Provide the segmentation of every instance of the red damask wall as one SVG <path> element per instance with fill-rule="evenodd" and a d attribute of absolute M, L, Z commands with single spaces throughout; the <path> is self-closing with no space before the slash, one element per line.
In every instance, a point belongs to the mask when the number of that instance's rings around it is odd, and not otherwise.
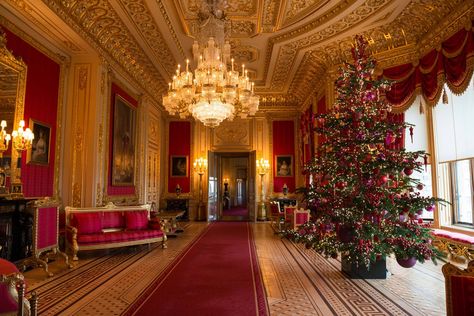
<path fill-rule="evenodd" d="M 295 155 L 295 146 L 294 144 L 295 140 L 294 121 L 273 121 L 273 161 L 272 165 L 274 169 L 274 180 L 273 178 L 274 185 L 273 192 L 282 192 L 283 185 L 286 183 L 290 192 L 294 192 L 295 188 L 295 162 L 296 164 Z M 276 169 L 277 163 L 277 156 L 292 156 L 291 176 L 287 177 L 288 176 L 283 177 L 279 176 Z"/>
<path fill-rule="evenodd" d="M 7 47 L 16 57 L 20 57 L 27 65 L 27 82 L 26 87 L 24 117 L 27 127 L 29 127 L 29 120 L 33 119 L 51 127 L 51 135 L 49 147 L 49 161 L 48 165 L 35 165 L 26 163 L 26 151 L 22 156 L 21 166 L 23 189 L 25 197 L 53 196 L 53 192 L 55 163 L 56 131 L 59 86 L 60 78 L 60 66 L 55 62 L 14 34 L 4 29 L 6 34 L 7 42 Z M 11 126 L 7 131 L 11 134 Z"/>
<path fill-rule="evenodd" d="M 118 94 L 120 96 L 136 108 L 138 107 L 138 101 L 131 96 L 117 85 L 112 82 L 111 93 L 110 117 L 109 136 L 109 164 L 108 173 L 109 171 L 107 194 L 112 196 L 123 195 L 131 195 L 135 194 L 135 186 L 112 186 L 112 169 L 111 162 L 112 164 L 113 146 L 113 129 L 115 102 L 115 98 Z M 137 169 L 135 167 L 135 181 L 138 176 L 137 172 L 136 174 Z M 136 151 L 135 154 L 135 160 L 138 161 L 138 156 Z M 138 115 L 136 115 L 136 120 L 138 120 Z"/>
<path fill-rule="evenodd" d="M 191 124 L 187 121 L 172 121 L 169 125 L 169 145 L 168 168 L 168 193 L 174 193 L 177 184 L 181 186 L 182 193 L 186 193 L 190 192 L 190 177 L 192 170 L 190 169 L 191 163 L 190 159 L 191 145 Z M 188 173 L 186 177 L 171 177 L 171 156 L 187 156 L 188 160 L 187 167 Z"/>

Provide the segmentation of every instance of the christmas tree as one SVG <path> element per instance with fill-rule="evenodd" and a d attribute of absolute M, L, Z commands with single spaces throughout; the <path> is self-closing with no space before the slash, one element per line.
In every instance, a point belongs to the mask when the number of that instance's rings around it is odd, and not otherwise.
<path fill-rule="evenodd" d="M 312 175 L 313 182 L 303 190 L 304 200 L 312 211 L 312 220 L 295 231 L 285 231 L 286 236 L 295 241 L 305 243 L 307 248 L 312 248 L 327 256 L 336 257 L 340 251 L 350 262 L 368 267 L 379 258 L 395 254 L 396 258 L 402 260 L 409 259 L 422 262 L 429 259 L 435 260 L 438 254 L 431 244 L 430 230 L 419 217 L 424 210 L 433 211 L 436 199 L 421 196 L 419 192 L 424 186 L 418 181 L 410 177 L 415 170 L 420 171 L 427 162 L 426 153 L 422 151 L 408 152 L 396 145 L 400 144 L 406 127 L 412 129 L 409 124 L 389 121 L 391 106 L 384 99 L 384 91 L 390 88 L 389 82 L 375 78 L 375 60 L 366 53 L 367 42 L 361 37 L 357 37 L 352 52 L 354 63 L 344 65 L 336 82 L 337 99 L 330 113 L 319 115 L 315 121 L 315 129 L 322 141 L 315 156 L 305 167 L 305 171 Z"/>

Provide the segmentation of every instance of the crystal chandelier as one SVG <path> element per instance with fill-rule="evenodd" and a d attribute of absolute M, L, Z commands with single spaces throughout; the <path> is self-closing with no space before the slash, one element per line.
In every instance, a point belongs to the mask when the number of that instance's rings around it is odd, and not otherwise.
<path fill-rule="evenodd" d="M 186 60 L 186 68 L 182 70 L 179 64 L 172 81 L 169 85 L 169 90 L 163 98 L 163 105 L 168 112 L 173 115 L 178 115 L 183 119 L 190 114 L 196 119 L 202 122 L 205 126 L 216 127 L 223 121 L 227 119 L 232 120 L 236 115 L 245 118 L 249 115 L 254 115 L 258 109 L 259 97 L 254 94 L 254 83 L 250 81 L 247 70 L 243 64 L 240 72 L 234 69 L 234 59 L 230 59 L 230 42 L 224 42 L 224 31 L 225 17 L 222 3 L 215 1 L 202 2 L 202 9 L 199 13 L 199 27 L 197 38 L 192 47 L 195 62 L 197 66 L 194 72 L 189 71 L 189 60 Z"/>

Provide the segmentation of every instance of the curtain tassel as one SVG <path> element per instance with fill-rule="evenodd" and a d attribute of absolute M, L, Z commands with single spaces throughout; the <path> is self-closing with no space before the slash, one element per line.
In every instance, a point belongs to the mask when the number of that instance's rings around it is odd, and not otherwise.
<path fill-rule="evenodd" d="M 420 99 L 420 105 L 419 110 L 420 114 L 424 114 L 425 110 L 422 102 Z"/>
<path fill-rule="evenodd" d="M 443 104 L 448 104 L 448 98 L 445 88 L 443 90 L 442 100 Z"/>

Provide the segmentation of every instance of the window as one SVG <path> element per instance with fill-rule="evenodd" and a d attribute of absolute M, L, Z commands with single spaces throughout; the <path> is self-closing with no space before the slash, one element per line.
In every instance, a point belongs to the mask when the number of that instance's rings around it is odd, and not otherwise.
<path fill-rule="evenodd" d="M 419 109 L 419 105 L 421 101 L 421 97 L 419 95 L 411 106 L 405 113 L 405 121 L 410 124 L 414 125 L 412 129 L 414 135 L 411 135 L 409 127 L 405 131 L 405 149 L 408 151 L 417 151 L 422 150 L 429 153 L 427 120 L 426 115 L 420 113 Z M 431 166 L 427 165 L 422 171 L 415 171 L 411 176 L 412 178 L 417 180 L 423 184 L 423 189 L 419 191 L 422 196 L 432 196 L 432 185 Z M 424 219 L 432 220 L 434 217 L 433 212 L 429 212 L 424 210 L 421 216 Z"/>
<path fill-rule="evenodd" d="M 454 95 L 445 84 L 444 88 L 447 94 L 449 100 L 448 104 L 444 104 L 440 101 L 434 109 L 434 117 L 435 143 L 439 165 L 438 166 L 438 193 L 439 197 L 449 201 L 451 204 L 444 207 L 440 208 L 440 223 L 443 225 L 451 225 L 451 224 L 468 226 L 472 228 L 474 224 L 473 208 L 474 204 L 473 200 L 474 192 L 473 187 L 474 175 L 473 171 L 474 167 L 474 143 L 471 138 L 474 133 L 474 124 L 472 124 L 474 117 L 474 94 L 473 79 L 465 92 L 460 95 Z"/>
<path fill-rule="evenodd" d="M 428 165 L 423 169 L 424 170 L 419 172 L 417 171 L 414 172 L 411 177 L 417 180 L 422 184 L 423 184 L 423 189 L 419 191 L 420 195 L 424 197 L 430 197 L 433 195 L 432 190 L 432 184 L 431 167 L 432 166 Z M 433 211 L 429 212 L 429 211 L 424 210 L 421 216 L 424 219 L 433 220 L 434 216 Z"/>
<path fill-rule="evenodd" d="M 454 217 L 455 223 L 473 225 L 473 185 L 472 160 L 460 160 L 452 163 L 453 185 L 453 200 L 455 216 Z"/>

